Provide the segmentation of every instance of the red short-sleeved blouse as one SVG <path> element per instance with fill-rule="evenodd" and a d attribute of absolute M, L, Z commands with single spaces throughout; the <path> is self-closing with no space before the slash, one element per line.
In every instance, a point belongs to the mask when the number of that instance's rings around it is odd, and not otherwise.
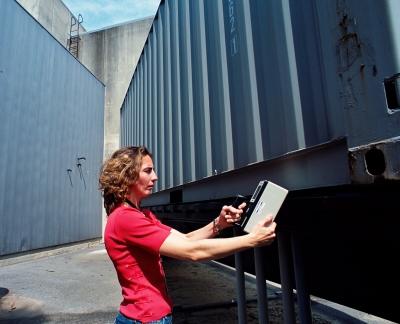
<path fill-rule="evenodd" d="M 164 273 L 159 252 L 159 248 L 171 232 L 171 228 L 163 224 L 148 210 L 140 211 L 131 207 L 122 205 L 109 214 L 104 234 L 105 246 L 108 254 L 114 264 L 122 290 L 123 300 L 120 307 L 120 312 L 127 317 L 146 322 L 159 319 L 172 312 L 172 302 L 167 293 Z"/>

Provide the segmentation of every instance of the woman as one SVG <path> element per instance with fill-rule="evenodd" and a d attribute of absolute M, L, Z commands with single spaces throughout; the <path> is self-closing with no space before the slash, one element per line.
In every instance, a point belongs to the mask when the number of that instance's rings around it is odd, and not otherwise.
<path fill-rule="evenodd" d="M 106 250 L 115 267 L 122 290 L 123 300 L 115 323 L 172 323 L 172 302 L 167 293 L 163 268 L 160 255 L 181 259 L 195 261 L 217 259 L 245 249 L 270 244 L 275 237 L 275 228 L 276 224 L 272 222 L 270 215 L 256 226 L 251 233 L 237 237 L 213 239 L 221 230 L 232 225 L 239 220 L 245 206 L 244 202 L 238 209 L 231 206 L 224 206 L 215 220 L 207 225 L 195 231 L 185 234 L 160 223 L 151 211 L 139 208 L 142 199 L 150 195 L 157 179 L 150 152 L 144 147 L 127 147 L 118 150 L 105 162 L 102 168 L 99 181 L 108 218 L 104 236 Z"/>

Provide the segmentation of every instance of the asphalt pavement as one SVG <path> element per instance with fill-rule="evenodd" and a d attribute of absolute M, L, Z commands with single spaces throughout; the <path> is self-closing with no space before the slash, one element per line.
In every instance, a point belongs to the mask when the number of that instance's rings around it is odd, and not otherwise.
<path fill-rule="evenodd" d="M 99 240 L 80 244 L 16 256 L 0 258 L 0 323 L 113 323 L 121 300 L 120 289 L 113 266 L 106 253 L 103 245 Z M 221 323 L 237 323 L 237 311 L 235 301 L 235 275 L 233 269 L 213 262 L 198 263 L 169 259 L 165 259 L 164 264 L 169 291 L 174 301 L 174 324 Z M 321 324 L 330 323 L 359 323 L 384 324 L 393 323 L 383 319 L 314 297 L 312 301 L 313 323 Z M 280 286 L 268 283 L 268 311 L 270 324 L 283 323 Z M 258 323 L 257 304 L 257 295 L 254 277 L 247 275 L 246 286 L 247 308 L 247 319 L 249 324 Z"/>

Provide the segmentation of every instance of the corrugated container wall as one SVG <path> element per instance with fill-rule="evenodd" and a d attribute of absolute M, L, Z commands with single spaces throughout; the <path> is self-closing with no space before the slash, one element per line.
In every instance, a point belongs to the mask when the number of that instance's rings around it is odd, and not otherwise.
<path fill-rule="evenodd" d="M 104 86 L 15 1 L 0 1 L 0 11 L 2 15 L 0 22 L 0 221 L 0 255 L 24 251 L 94 238 L 101 237 L 101 199 L 97 186 L 98 173 L 102 162 L 103 150 L 103 128 Z"/>
<path fill-rule="evenodd" d="M 226 171 L 244 169 L 251 164 L 274 160 L 303 151 L 306 160 L 310 151 L 319 156 L 314 163 L 298 164 L 295 169 L 289 161 L 275 168 L 274 174 L 282 174 L 275 180 L 293 189 L 349 183 L 355 178 L 346 158 L 350 149 L 386 140 L 394 142 L 397 152 L 400 121 L 399 105 L 400 39 L 396 34 L 400 29 L 400 3 L 395 0 L 339 0 L 335 1 L 297 0 L 266 1 L 262 0 L 209 0 L 187 1 L 164 0 L 160 6 L 121 109 L 122 145 L 147 145 L 154 154 L 155 164 L 159 175 L 158 190 L 170 189 L 206 178 L 211 179 Z M 324 145 L 337 142 L 338 151 L 331 156 L 325 152 Z M 399 167 L 399 157 L 391 150 L 386 157 Z M 369 177 L 363 164 L 357 167 Z M 262 173 L 261 178 L 272 174 Z"/>

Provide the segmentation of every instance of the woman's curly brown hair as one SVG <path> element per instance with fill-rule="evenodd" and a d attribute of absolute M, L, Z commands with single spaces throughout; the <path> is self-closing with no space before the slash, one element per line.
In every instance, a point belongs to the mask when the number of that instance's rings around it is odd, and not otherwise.
<path fill-rule="evenodd" d="M 100 172 L 99 183 L 99 189 L 101 190 L 104 201 L 104 206 L 108 215 L 125 200 L 126 196 L 128 193 L 129 188 L 138 178 L 143 157 L 148 156 L 152 156 L 146 147 L 142 146 L 137 147 L 135 146 L 131 146 L 122 148 L 114 152 L 110 158 L 104 162 Z"/>

